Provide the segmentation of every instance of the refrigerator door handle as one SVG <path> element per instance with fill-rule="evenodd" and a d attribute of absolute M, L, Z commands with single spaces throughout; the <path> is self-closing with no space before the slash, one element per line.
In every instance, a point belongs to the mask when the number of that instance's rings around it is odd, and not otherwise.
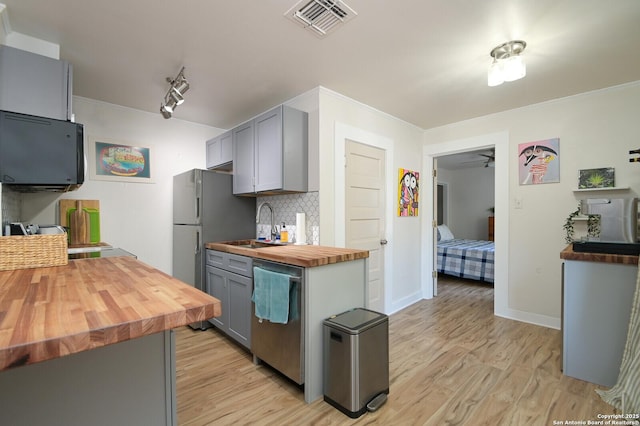
<path fill-rule="evenodd" d="M 200 251 L 200 231 L 196 231 L 196 243 L 195 247 L 194 254 L 198 254 Z"/>
<path fill-rule="evenodd" d="M 195 216 L 198 221 L 200 218 L 200 197 L 196 197 L 195 200 Z"/>

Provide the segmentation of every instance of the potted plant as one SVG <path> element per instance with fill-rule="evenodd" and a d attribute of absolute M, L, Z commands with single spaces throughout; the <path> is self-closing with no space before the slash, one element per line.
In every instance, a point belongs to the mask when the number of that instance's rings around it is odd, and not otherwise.
<path fill-rule="evenodd" d="M 575 229 L 574 226 L 575 219 L 580 216 L 581 211 L 579 203 L 577 209 L 573 212 L 569 214 L 564 223 L 563 228 L 565 231 L 565 242 L 570 244 L 574 242 Z M 600 233 L 600 215 L 587 215 L 587 237 L 590 239 L 594 239 L 599 237 Z"/>

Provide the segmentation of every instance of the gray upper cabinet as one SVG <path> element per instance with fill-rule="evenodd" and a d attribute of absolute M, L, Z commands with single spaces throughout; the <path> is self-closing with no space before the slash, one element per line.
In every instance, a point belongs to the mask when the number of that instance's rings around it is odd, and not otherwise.
<path fill-rule="evenodd" d="M 206 144 L 206 165 L 207 169 L 224 170 L 232 170 L 232 131 L 228 131 L 220 135 L 207 141 Z"/>
<path fill-rule="evenodd" d="M 306 192 L 308 187 L 308 113 L 283 105 L 280 105 L 233 130 L 234 194 L 280 193 L 291 192 Z"/>
<path fill-rule="evenodd" d="M 233 162 L 234 166 L 233 177 L 233 194 L 244 194 L 254 192 L 254 131 L 253 120 L 237 127 L 232 130 L 233 138 Z"/>
<path fill-rule="evenodd" d="M 59 60 L 7 46 L 0 45 L 0 109 L 15 112 L 63 120 L 72 120 L 72 67 L 67 61 Z"/>

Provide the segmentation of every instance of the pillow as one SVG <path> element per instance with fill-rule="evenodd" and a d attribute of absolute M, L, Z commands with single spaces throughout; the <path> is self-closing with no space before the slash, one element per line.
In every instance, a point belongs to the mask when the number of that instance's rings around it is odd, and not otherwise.
<path fill-rule="evenodd" d="M 440 225 L 437 227 L 438 231 L 439 241 L 442 241 L 453 240 L 454 238 L 453 234 L 447 226 L 448 225 Z"/>

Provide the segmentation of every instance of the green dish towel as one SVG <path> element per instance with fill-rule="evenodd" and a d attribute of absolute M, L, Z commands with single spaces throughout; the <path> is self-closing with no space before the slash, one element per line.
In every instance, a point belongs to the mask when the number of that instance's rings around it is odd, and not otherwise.
<path fill-rule="evenodd" d="M 254 288 L 252 300 L 255 304 L 255 316 L 262 320 L 267 320 L 273 323 L 287 324 L 289 317 L 289 275 L 279 273 L 266 270 L 258 267 L 254 267 Z"/>

